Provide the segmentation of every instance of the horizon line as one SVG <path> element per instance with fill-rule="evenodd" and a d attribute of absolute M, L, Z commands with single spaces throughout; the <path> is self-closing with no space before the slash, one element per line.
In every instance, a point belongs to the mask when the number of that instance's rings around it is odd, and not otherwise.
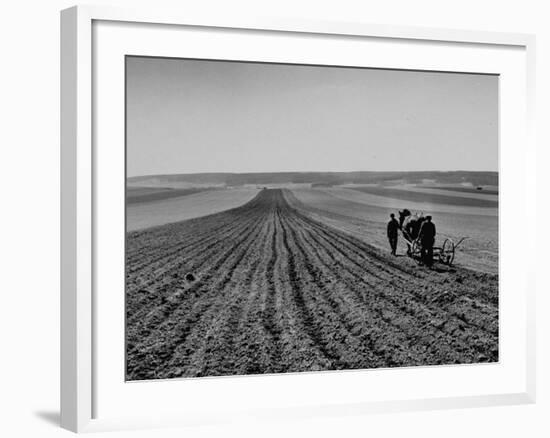
<path fill-rule="evenodd" d="M 334 174 L 357 173 L 424 173 L 428 172 L 437 173 L 456 173 L 460 172 L 469 173 L 499 173 L 499 170 L 471 170 L 457 169 L 455 170 L 375 170 L 360 170 L 338 171 L 291 171 L 242 171 L 238 172 L 222 171 L 185 172 L 181 173 L 161 173 L 143 174 L 128 176 L 127 174 L 126 179 L 130 178 L 143 177 L 168 176 L 191 175 L 218 174 L 232 175 L 253 174 L 280 174 L 291 173 L 312 174 L 325 173 Z"/>

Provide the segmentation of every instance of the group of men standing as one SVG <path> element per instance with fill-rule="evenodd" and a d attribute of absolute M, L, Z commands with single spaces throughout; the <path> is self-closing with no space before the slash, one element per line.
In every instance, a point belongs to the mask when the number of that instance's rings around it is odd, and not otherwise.
<path fill-rule="evenodd" d="M 436 231 L 435 225 L 432 221 L 432 217 L 428 215 L 422 223 L 419 230 L 418 239 L 420 240 L 421 248 L 421 263 L 431 267 L 433 263 L 433 249 L 435 241 Z M 390 216 L 390 220 L 387 225 L 387 235 L 391 249 L 391 254 L 396 256 L 397 245 L 398 241 L 398 233 L 401 228 L 401 225 L 393 213 Z"/>

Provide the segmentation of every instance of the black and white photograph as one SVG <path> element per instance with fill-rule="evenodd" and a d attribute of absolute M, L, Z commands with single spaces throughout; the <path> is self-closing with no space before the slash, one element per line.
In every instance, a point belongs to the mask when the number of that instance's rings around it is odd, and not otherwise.
<path fill-rule="evenodd" d="M 127 381 L 431 366 L 456 366 L 499 362 L 499 75 L 336 66 L 125 56 L 126 179 L 125 294 L 126 377 Z"/>

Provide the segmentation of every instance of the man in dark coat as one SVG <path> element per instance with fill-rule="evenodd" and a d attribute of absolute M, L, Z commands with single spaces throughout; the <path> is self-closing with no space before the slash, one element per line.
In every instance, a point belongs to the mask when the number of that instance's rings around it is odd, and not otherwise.
<path fill-rule="evenodd" d="M 395 219 L 395 215 L 392 213 L 390 216 L 390 220 L 387 225 L 387 236 L 390 244 L 391 250 L 391 254 L 395 256 L 397 247 L 398 237 L 399 222 Z"/>
<path fill-rule="evenodd" d="M 421 261 L 428 266 L 432 267 L 433 261 L 433 247 L 435 242 L 436 230 L 435 224 L 431 221 L 432 217 L 428 215 L 425 220 L 422 224 L 419 233 L 419 237 L 421 245 Z"/>

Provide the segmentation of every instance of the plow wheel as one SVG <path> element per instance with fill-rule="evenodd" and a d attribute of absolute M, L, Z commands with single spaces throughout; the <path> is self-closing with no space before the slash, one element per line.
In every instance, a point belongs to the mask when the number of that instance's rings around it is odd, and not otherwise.
<path fill-rule="evenodd" d="M 447 238 L 444 241 L 439 254 L 439 259 L 441 263 L 451 266 L 454 260 L 455 254 L 455 244 L 451 239 Z"/>

